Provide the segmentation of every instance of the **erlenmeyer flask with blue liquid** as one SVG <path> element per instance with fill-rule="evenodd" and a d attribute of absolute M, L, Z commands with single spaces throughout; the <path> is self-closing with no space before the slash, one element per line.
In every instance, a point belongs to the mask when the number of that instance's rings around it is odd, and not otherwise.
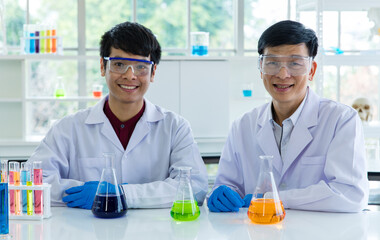
<path fill-rule="evenodd" d="M 92 212 L 96 217 L 105 218 L 115 218 L 123 216 L 127 213 L 127 206 L 124 192 L 122 187 L 118 185 L 115 172 L 114 163 L 115 153 L 103 153 L 106 163 L 106 167 L 103 169 L 92 208 Z"/>

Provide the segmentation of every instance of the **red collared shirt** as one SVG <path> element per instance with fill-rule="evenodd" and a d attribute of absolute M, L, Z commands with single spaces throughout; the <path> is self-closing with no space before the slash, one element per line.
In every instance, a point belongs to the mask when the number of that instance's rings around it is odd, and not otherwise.
<path fill-rule="evenodd" d="M 131 136 L 138 121 L 140 119 L 144 112 L 145 108 L 145 101 L 142 108 L 135 116 L 128 120 L 124 122 L 121 122 L 114 114 L 111 110 L 108 103 L 108 100 L 106 100 L 103 110 L 110 122 L 122 145 L 124 145 L 123 146 L 125 150 L 127 146 Z"/>

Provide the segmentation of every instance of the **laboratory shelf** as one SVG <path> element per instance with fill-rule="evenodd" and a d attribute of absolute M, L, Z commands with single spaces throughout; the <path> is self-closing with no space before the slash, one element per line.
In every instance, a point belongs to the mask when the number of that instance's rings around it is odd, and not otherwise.
<path fill-rule="evenodd" d="M 344 65 L 361 66 L 380 65 L 380 51 L 364 51 L 366 52 L 356 55 L 323 55 L 323 60 L 324 65 Z"/>
<path fill-rule="evenodd" d="M 323 0 L 317 0 L 319 1 L 311 0 L 307 0 L 305 1 L 300 1 L 298 8 L 299 11 L 315 11 L 319 3 L 320 5 L 323 9 L 323 11 L 366 11 L 371 8 L 379 8 L 380 6 L 380 1 L 378 0 Z"/>
<path fill-rule="evenodd" d="M 58 98 L 54 97 L 27 97 L 25 100 L 28 102 L 34 101 L 32 102 L 41 101 L 49 101 L 53 102 L 68 101 L 80 101 L 84 102 L 93 101 L 97 101 L 101 100 L 101 98 L 87 97 L 62 97 Z"/>
<path fill-rule="evenodd" d="M 17 99 L 13 98 L 0 98 L 0 103 L 21 103 L 22 101 L 22 99 L 18 99 L 17 97 Z"/>

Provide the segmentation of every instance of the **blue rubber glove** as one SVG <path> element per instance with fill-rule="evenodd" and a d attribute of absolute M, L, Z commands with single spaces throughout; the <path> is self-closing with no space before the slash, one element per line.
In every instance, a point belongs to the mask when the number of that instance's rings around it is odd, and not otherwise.
<path fill-rule="evenodd" d="M 99 181 L 88 181 L 90 182 L 85 182 L 85 184 L 81 186 L 73 187 L 66 190 L 65 191 L 65 192 L 70 195 L 64 197 L 62 200 L 66 203 L 68 207 L 77 207 L 85 209 L 91 209 L 93 204 L 94 199 L 96 194 L 97 188 L 99 184 Z"/>
<path fill-rule="evenodd" d="M 236 212 L 243 206 L 244 202 L 240 195 L 228 187 L 224 185 L 221 185 L 213 192 L 208 201 L 208 206 L 210 211 L 215 212 Z"/>
<path fill-rule="evenodd" d="M 245 203 L 244 203 L 243 207 L 249 207 L 250 205 L 250 204 L 253 194 L 248 194 L 243 198 L 245 199 L 243 199 Z"/>

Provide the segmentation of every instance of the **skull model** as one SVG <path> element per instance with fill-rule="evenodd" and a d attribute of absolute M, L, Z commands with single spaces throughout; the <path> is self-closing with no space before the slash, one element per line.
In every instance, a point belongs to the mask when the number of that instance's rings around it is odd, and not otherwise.
<path fill-rule="evenodd" d="M 362 97 L 360 98 L 356 98 L 351 106 L 358 112 L 359 116 L 363 122 L 367 122 L 371 121 L 372 117 L 372 109 L 370 103 L 370 101 L 366 98 Z"/>

